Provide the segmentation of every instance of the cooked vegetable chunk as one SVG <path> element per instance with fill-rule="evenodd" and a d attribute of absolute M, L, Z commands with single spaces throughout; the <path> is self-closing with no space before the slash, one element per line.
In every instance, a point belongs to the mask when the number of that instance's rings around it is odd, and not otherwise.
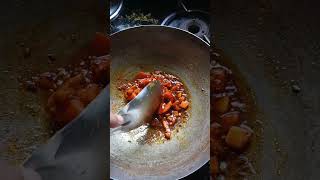
<path fill-rule="evenodd" d="M 251 136 L 251 132 L 248 130 L 240 127 L 234 126 L 232 126 L 229 130 L 227 135 L 226 138 L 226 142 L 228 145 L 229 146 L 237 150 L 243 150 L 244 148 L 248 143 Z"/>
<path fill-rule="evenodd" d="M 230 100 L 229 96 L 224 96 L 220 98 L 218 98 L 214 103 L 213 101 L 213 105 L 214 111 L 216 111 L 218 113 L 224 113 L 228 111 L 230 105 L 229 104 Z"/>

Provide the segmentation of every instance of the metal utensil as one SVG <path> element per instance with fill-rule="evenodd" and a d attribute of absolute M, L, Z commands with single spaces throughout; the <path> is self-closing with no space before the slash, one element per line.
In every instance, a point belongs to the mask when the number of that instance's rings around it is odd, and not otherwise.
<path fill-rule="evenodd" d="M 112 47 L 111 53 L 112 59 L 110 70 L 110 89 L 111 107 L 113 111 L 118 112 L 123 106 L 123 98 L 122 92 L 117 89 L 118 85 L 119 79 L 131 79 L 137 73 L 141 71 L 146 71 L 150 72 L 158 70 L 172 74 L 180 78 L 190 96 L 190 109 L 188 109 L 189 117 L 179 130 L 179 132 L 175 132 L 171 139 L 162 141 L 164 137 L 158 135 L 156 129 L 143 125 L 129 132 L 115 133 L 110 138 L 110 177 L 113 179 L 149 179 L 179 179 L 188 175 L 201 167 L 209 161 L 210 149 L 209 129 L 210 125 L 209 100 L 209 74 L 209 60 L 210 56 L 209 45 L 199 38 L 188 32 L 173 28 L 161 26 L 142 26 L 124 30 L 111 35 Z"/>
<path fill-rule="evenodd" d="M 121 130 L 125 131 L 129 131 L 138 127 L 142 125 L 147 119 L 151 118 L 153 114 L 158 108 L 161 102 L 161 86 L 159 81 L 154 81 L 147 86 L 131 101 L 122 109 L 120 110 L 118 114 L 124 118 L 124 122 L 120 127 L 114 128 L 109 131 L 112 133 Z"/>
<path fill-rule="evenodd" d="M 102 179 L 108 177 L 107 160 L 109 150 L 108 145 L 109 117 L 109 103 L 110 99 L 109 92 L 109 85 L 87 106 L 87 108 L 81 112 L 79 116 L 66 126 L 55 134 L 45 145 L 34 151 L 30 158 L 24 163 L 24 167 L 33 169 L 40 174 L 43 180 L 75 179 L 79 180 Z"/>

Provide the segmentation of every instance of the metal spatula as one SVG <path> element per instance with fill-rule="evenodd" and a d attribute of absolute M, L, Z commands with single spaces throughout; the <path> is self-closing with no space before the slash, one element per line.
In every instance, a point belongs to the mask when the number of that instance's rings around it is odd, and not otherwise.
<path fill-rule="evenodd" d="M 64 179 L 73 180 L 87 180 L 104 179 L 109 177 L 109 137 L 110 99 L 109 86 L 107 86 L 86 108 L 79 116 L 66 126 L 60 130 L 44 145 L 39 148 L 32 154 L 30 158 L 25 161 L 24 167 L 32 169 L 37 172 L 41 176 L 43 180 L 59 180 Z M 125 122 L 118 128 L 112 129 L 112 131 L 121 130 L 127 131 L 139 126 L 156 111 L 160 104 L 161 98 L 161 87 L 159 81 L 152 82 L 140 92 L 138 96 L 126 105 L 119 113 L 123 117 Z"/>
<path fill-rule="evenodd" d="M 107 86 L 86 108 L 79 116 L 66 126 L 55 134 L 46 144 L 39 148 L 32 154 L 30 158 L 25 161 L 24 167 L 32 169 L 39 173 L 43 180 L 60 180 L 64 179 L 71 180 L 101 180 L 109 177 L 109 121 L 110 99 L 109 86 Z"/>
<path fill-rule="evenodd" d="M 118 114 L 123 117 L 124 121 L 124 123 L 119 127 L 111 129 L 110 132 L 113 133 L 120 130 L 123 131 L 129 131 L 138 127 L 142 125 L 147 119 L 151 118 L 155 111 L 158 109 L 161 102 L 161 86 L 159 81 L 154 81 L 148 85 L 132 100 L 124 107 L 120 110 Z"/>

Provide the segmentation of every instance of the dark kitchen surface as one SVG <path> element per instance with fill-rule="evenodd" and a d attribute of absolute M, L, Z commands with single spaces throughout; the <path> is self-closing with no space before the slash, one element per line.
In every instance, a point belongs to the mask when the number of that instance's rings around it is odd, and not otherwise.
<path fill-rule="evenodd" d="M 320 159 L 320 120 L 320 85 L 319 81 L 320 73 L 320 32 L 318 5 L 305 1 L 247 0 L 243 1 L 229 0 L 218 0 L 211 4 L 211 23 L 214 27 L 215 37 L 214 44 L 232 58 L 234 62 L 243 73 L 254 92 L 266 92 L 256 94 L 257 102 L 266 106 L 258 107 L 270 116 L 266 118 L 266 129 L 272 129 L 273 134 L 264 134 L 269 139 L 276 139 L 279 150 L 272 150 L 270 155 L 263 156 L 264 165 L 262 172 L 262 177 L 270 177 L 267 179 L 290 179 L 294 180 L 307 179 L 319 179 L 320 175 L 319 167 Z M 266 140 L 264 146 L 273 146 L 272 140 Z M 271 103 L 270 99 L 277 99 L 277 103 Z M 260 89 L 265 87 L 269 91 Z M 284 126 L 286 129 L 279 128 Z M 282 155 L 286 152 L 286 156 Z"/>
<path fill-rule="evenodd" d="M 113 21 L 111 23 L 111 32 L 113 33 L 126 28 L 138 25 L 159 24 L 168 16 L 174 12 L 183 11 L 183 7 L 179 4 L 182 4 L 177 0 L 160 0 L 156 1 L 140 0 L 124 0 L 123 5 L 120 12 L 118 17 Z M 205 11 L 209 11 L 209 0 L 192 1 L 188 0 L 184 0 L 182 1 L 188 9 L 195 9 Z"/>
<path fill-rule="evenodd" d="M 210 165 L 211 164 L 207 163 L 205 165 L 198 170 L 193 173 L 190 175 L 182 179 L 187 180 L 193 180 L 197 179 L 198 180 L 208 180 L 210 179 L 210 175 L 209 173 L 210 169 Z"/>
<path fill-rule="evenodd" d="M 160 0 L 156 1 L 140 0 L 124 0 L 123 5 L 118 17 L 114 19 L 111 23 L 111 33 L 117 32 L 126 28 L 141 25 L 156 24 L 160 25 L 163 20 L 168 16 L 174 12 L 183 11 L 183 7 L 180 5 L 179 1 L 171 0 Z M 183 2 L 188 9 L 195 9 L 205 11 L 209 11 L 209 0 L 192 1 L 188 0 L 184 0 Z M 209 162 L 197 171 L 183 179 L 187 179 L 185 180 L 194 179 L 209 179 Z"/>

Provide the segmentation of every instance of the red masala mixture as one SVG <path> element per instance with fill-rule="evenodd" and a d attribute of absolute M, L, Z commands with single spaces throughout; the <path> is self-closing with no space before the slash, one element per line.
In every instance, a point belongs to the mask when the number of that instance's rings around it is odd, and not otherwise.
<path fill-rule="evenodd" d="M 157 80 L 161 83 L 162 91 L 162 100 L 160 106 L 153 119 L 149 122 L 152 127 L 162 127 L 165 133 L 164 134 L 167 139 L 170 139 L 172 135 L 172 131 L 175 127 L 175 125 L 183 119 L 187 117 L 187 113 L 186 110 L 188 109 L 190 102 L 184 86 L 179 78 L 171 74 L 160 71 L 156 71 L 152 72 L 139 72 L 135 77 L 133 81 L 126 83 L 122 84 L 117 88 L 122 91 L 127 102 L 128 102 L 135 98 L 143 88 L 153 81 Z"/>

